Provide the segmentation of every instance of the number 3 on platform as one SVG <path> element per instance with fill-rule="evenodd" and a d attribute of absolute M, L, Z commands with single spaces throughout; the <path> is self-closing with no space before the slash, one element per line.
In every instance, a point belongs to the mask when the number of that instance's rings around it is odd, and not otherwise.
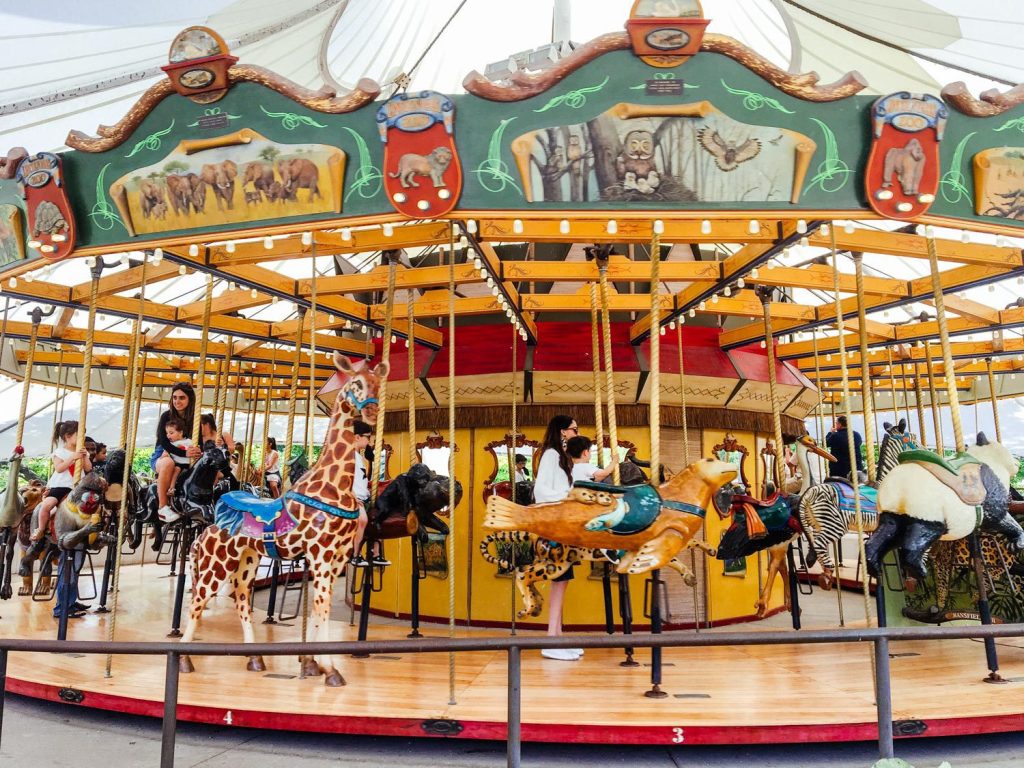
<path fill-rule="evenodd" d="M 672 730 L 672 737 L 671 741 L 676 744 L 683 743 L 685 739 L 684 734 L 684 729 L 681 727 L 673 727 Z"/>

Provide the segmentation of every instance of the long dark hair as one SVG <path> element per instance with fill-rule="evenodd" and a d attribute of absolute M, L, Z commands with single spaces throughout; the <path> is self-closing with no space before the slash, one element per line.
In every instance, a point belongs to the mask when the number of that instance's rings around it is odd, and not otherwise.
<path fill-rule="evenodd" d="M 561 432 L 569 428 L 575 419 L 569 415 L 555 415 L 549 422 L 541 448 L 542 455 L 549 448 L 553 449 L 558 453 L 560 467 L 572 484 L 572 462 L 565 449 Z"/>
<path fill-rule="evenodd" d="M 79 423 L 75 420 L 59 421 L 55 426 L 52 438 L 52 444 L 55 446 L 62 442 L 65 437 L 76 434 L 79 428 Z"/>
<path fill-rule="evenodd" d="M 191 384 L 187 382 L 178 382 L 172 386 L 168 402 L 168 407 L 171 414 L 183 419 L 186 425 L 183 436 L 190 439 L 194 436 L 191 433 L 194 419 L 195 401 L 195 393 Z M 181 391 L 187 395 L 189 403 L 184 413 L 178 413 L 173 404 L 173 396 L 176 391 Z"/>
<path fill-rule="evenodd" d="M 277 443 L 274 437 L 271 436 L 267 438 L 267 442 L 268 446 L 271 451 L 277 451 Z"/>

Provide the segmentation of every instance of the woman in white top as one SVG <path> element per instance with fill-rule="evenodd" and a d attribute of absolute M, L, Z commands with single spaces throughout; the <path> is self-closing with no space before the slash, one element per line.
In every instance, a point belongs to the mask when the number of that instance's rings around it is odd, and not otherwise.
<path fill-rule="evenodd" d="M 267 437 L 265 464 L 265 479 L 271 498 L 278 498 L 280 495 L 281 478 L 280 469 L 280 455 L 277 449 L 276 439 L 273 437 Z"/>
<path fill-rule="evenodd" d="M 572 482 L 572 461 L 565 450 L 565 443 L 579 433 L 575 419 L 566 415 L 558 415 L 550 419 L 541 449 L 542 453 L 535 476 L 534 497 L 536 504 L 558 502 L 568 497 Z M 549 612 L 548 635 L 559 637 L 562 633 L 562 618 L 564 598 L 568 582 L 574 578 L 573 566 L 562 575 L 552 580 L 548 608 Z M 542 651 L 544 657 L 561 660 L 577 660 L 583 653 L 581 649 L 551 649 Z"/>

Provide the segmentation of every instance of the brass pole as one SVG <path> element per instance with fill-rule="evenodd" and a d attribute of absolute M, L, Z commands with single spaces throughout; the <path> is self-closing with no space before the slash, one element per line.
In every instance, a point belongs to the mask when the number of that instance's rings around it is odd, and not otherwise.
<path fill-rule="evenodd" d="M 408 327 L 407 342 L 408 392 L 407 400 L 408 410 L 409 467 L 418 463 L 416 451 L 416 387 L 417 375 L 415 357 L 415 290 L 410 287 L 407 291 L 407 323 Z M 515 379 L 513 370 L 513 409 L 515 400 L 514 385 Z"/>
<path fill-rule="evenodd" d="M 300 374 L 302 347 L 303 328 L 306 311 L 305 307 L 298 307 L 298 329 L 296 337 L 291 379 L 289 390 L 289 397 L 286 442 L 287 447 L 283 461 L 286 464 L 291 461 L 294 442 L 294 433 L 296 410 L 296 403 Z M 282 474 L 282 485 L 288 479 Z M 312 462 L 312 456 L 308 460 Z"/>
<path fill-rule="evenodd" d="M 782 464 L 784 453 L 781 422 L 781 416 L 777 390 L 777 379 L 776 364 L 770 307 L 771 288 L 759 287 L 758 292 L 762 302 L 765 339 L 769 378 L 769 391 L 772 409 L 774 435 L 776 447 L 776 459 L 773 463 L 775 488 L 781 492 L 783 479 Z"/>
<path fill-rule="evenodd" d="M 604 456 L 603 452 L 604 434 L 602 407 L 602 388 L 600 372 L 601 358 L 599 323 L 598 316 L 598 285 L 592 281 L 589 285 L 590 290 L 591 310 L 591 347 L 594 399 L 595 421 L 595 442 L 597 446 L 597 466 L 604 468 Z"/>
<path fill-rule="evenodd" d="M 103 267 L 101 258 L 92 270 L 85 350 L 84 348 L 79 416 L 79 428 L 75 450 L 76 454 L 84 449 L 87 426 L 87 419 L 88 403 L 91 385 L 91 375 L 98 294 L 98 283 Z M 75 460 L 73 479 L 76 486 L 82 475 L 83 462 Z"/>
<path fill-rule="evenodd" d="M 598 264 L 602 318 L 602 330 L 604 349 L 608 431 L 612 466 L 612 483 L 618 485 L 620 481 L 616 410 L 616 398 L 614 380 L 613 355 L 611 341 L 611 327 L 609 303 L 609 292 L 607 280 L 607 259 L 599 259 Z M 600 452 L 604 446 L 598 446 Z"/>
<path fill-rule="evenodd" d="M 919 443 L 922 447 L 926 445 L 925 422 L 920 375 L 920 364 L 915 362 L 914 368 L 915 403 L 916 407 L 919 433 Z"/>
<path fill-rule="evenodd" d="M 875 442 L 875 433 L 874 414 L 872 406 L 872 382 L 870 372 L 864 294 L 863 253 L 854 251 L 852 255 L 855 267 L 856 295 L 858 318 L 859 350 L 861 362 L 862 389 L 861 393 L 864 416 L 864 443 L 866 459 L 866 467 L 869 484 L 875 482 L 876 472 L 874 448 Z M 843 333 L 841 319 L 837 317 L 839 324 L 839 332 Z"/>
<path fill-rule="evenodd" d="M 986 357 L 987 371 L 987 375 L 993 414 L 994 423 L 996 435 L 996 442 L 1002 443 L 998 404 L 993 367 L 993 362 L 991 357 Z"/>
<path fill-rule="evenodd" d="M 934 374 L 932 353 L 930 344 L 926 341 L 925 344 L 926 366 L 927 373 L 929 394 L 935 434 L 935 442 L 936 450 L 941 456 L 944 452 L 942 426 L 941 423 L 941 402 L 938 400 L 934 380 Z"/>
<path fill-rule="evenodd" d="M 657 487 L 660 474 L 660 432 L 661 428 L 660 413 L 660 322 L 661 316 L 659 292 L 660 282 L 660 239 L 658 233 L 653 232 L 650 249 L 651 273 L 650 296 L 650 380 L 649 421 L 651 445 L 650 468 L 651 472 L 650 479 L 652 486 Z"/>
<path fill-rule="evenodd" d="M 963 433 L 956 381 L 944 304 L 944 300 L 933 228 L 930 224 L 926 229 L 926 235 L 934 303 L 940 338 L 949 404 L 954 436 L 954 451 L 958 454 L 966 450 Z"/>
<path fill-rule="evenodd" d="M 201 342 L 195 393 L 195 405 L 192 428 L 192 437 L 193 443 L 201 448 L 204 448 L 200 424 L 204 402 L 204 394 L 210 319 L 212 310 L 213 288 L 213 275 L 206 275 L 206 289 L 203 313 Z"/>

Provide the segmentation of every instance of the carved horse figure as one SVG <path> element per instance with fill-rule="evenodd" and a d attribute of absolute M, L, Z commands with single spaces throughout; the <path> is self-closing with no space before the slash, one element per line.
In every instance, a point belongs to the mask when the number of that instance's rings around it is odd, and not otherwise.
<path fill-rule="evenodd" d="M 819 586 L 824 590 L 830 589 L 834 578 L 835 565 L 832 554 L 834 544 L 856 526 L 856 515 L 852 484 L 844 478 L 828 478 L 823 482 L 805 490 L 799 506 L 800 521 L 809 544 L 808 568 L 820 561 L 822 571 L 818 578 Z M 899 455 L 904 451 L 918 448 L 912 437 L 906 430 L 906 420 L 902 419 L 895 426 L 886 421 L 883 425 L 885 434 L 880 446 L 876 477 L 879 482 L 899 463 Z M 878 516 L 874 487 L 860 484 L 862 526 L 865 532 L 874 531 L 877 526 Z"/>
<path fill-rule="evenodd" d="M 218 475 L 230 476 L 230 464 L 223 450 L 209 440 L 204 447 L 203 455 L 190 467 L 184 468 L 176 480 L 173 494 L 169 498 L 170 507 L 185 521 L 195 518 L 211 521 L 218 490 Z M 153 523 L 155 536 L 152 548 L 159 552 L 163 541 L 163 523 L 157 514 L 158 502 L 156 482 L 147 486 L 143 522 Z M 118 482 L 122 476 L 117 474 Z M 113 460 L 114 453 L 108 463 Z"/>
<path fill-rule="evenodd" d="M 358 503 L 353 493 L 356 465 L 353 424 L 357 417 L 372 425 L 377 421 L 379 383 L 387 376 L 388 367 L 382 363 L 371 369 L 366 362 L 357 367 L 336 352 L 334 365 L 347 378 L 337 394 L 322 452 L 316 464 L 280 499 L 259 500 L 238 491 L 225 494 L 217 505 L 214 523 L 204 530 L 193 549 L 193 592 L 189 620 L 181 642 L 191 642 L 207 603 L 230 577 L 245 642 L 253 642 L 251 590 L 260 558 L 265 555 L 285 559 L 305 557 L 313 589 L 312 642 L 329 640 L 329 617 L 333 587 L 351 556 L 357 527 Z M 325 674 L 325 684 L 332 687 L 346 684 L 334 657 L 302 658 L 305 675 Z M 250 656 L 247 667 L 250 671 L 265 671 L 263 657 Z M 190 658 L 183 654 L 180 665 L 182 672 L 194 671 Z"/>
<path fill-rule="evenodd" d="M 963 539 L 979 528 L 1003 534 L 1015 550 L 1024 549 L 1024 530 L 1009 513 L 1009 479 L 1017 470 L 1017 463 L 1005 446 L 990 442 L 979 432 L 976 445 L 967 455 L 948 461 L 929 451 L 904 452 L 900 457 L 900 464 L 889 473 L 879 486 L 878 502 L 881 512 L 877 529 L 866 544 L 867 569 L 874 576 L 878 575 L 884 554 L 899 547 L 903 562 L 909 572 L 908 590 L 926 577 L 925 564 L 929 548 L 940 539 L 947 541 Z"/>
<path fill-rule="evenodd" d="M 723 485 L 736 477 L 736 465 L 709 458 L 694 463 L 657 487 L 648 485 L 618 486 L 577 481 L 566 500 L 523 507 L 495 495 L 488 500 L 484 527 L 504 531 L 526 531 L 574 548 L 625 550 L 617 567 L 617 572 L 635 574 L 668 566 L 685 575 L 689 572 L 678 556 L 702 528 L 707 507 L 714 493 Z M 618 520 L 609 528 L 598 520 Z"/>
<path fill-rule="evenodd" d="M 731 560 L 745 557 L 767 549 L 769 559 L 767 576 L 756 604 L 756 616 L 764 619 L 776 576 L 782 576 L 783 582 L 785 611 L 793 609 L 787 555 L 790 544 L 804 529 L 796 511 L 811 484 L 812 478 L 807 457 L 808 452 L 822 456 L 826 461 L 835 462 L 835 457 L 817 445 L 811 436 L 806 434 L 796 439 L 796 454 L 801 473 L 801 493 L 794 495 L 776 493 L 764 500 L 741 494 L 732 494 L 730 509 L 732 523 L 723 535 L 715 556 L 721 560 Z"/>

